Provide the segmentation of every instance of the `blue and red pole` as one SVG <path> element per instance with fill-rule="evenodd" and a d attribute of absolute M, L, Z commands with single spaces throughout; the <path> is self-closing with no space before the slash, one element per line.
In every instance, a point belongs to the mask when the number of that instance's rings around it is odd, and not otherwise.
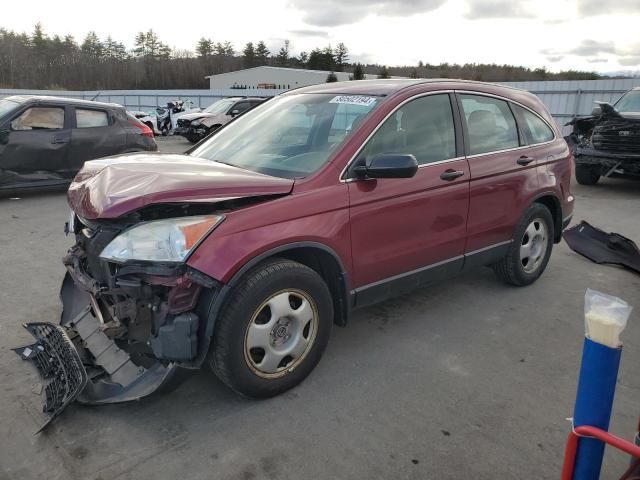
<path fill-rule="evenodd" d="M 621 355 L 622 347 L 612 348 L 585 338 L 573 419 L 574 427 L 585 426 L 592 426 L 608 431 Z M 595 480 L 599 479 L 604 454 L 605 444 L 601 441 L 594 438 L 588 438 L 580 437 L 578 442 L 573 473 L 573 480 Z"/>

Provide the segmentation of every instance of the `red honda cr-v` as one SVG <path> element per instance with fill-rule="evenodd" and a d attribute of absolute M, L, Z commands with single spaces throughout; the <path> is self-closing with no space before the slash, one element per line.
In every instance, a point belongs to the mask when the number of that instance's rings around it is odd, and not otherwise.
<path fill-rule="evenodd" d="M 51 337 L 64 338 L 67 362 L 81 357 L 79 379 L 67 396 L 89 403 L 106 403 L 144 397 L 169 379 L 178 367 L 198 368 L 206 362 L 225 384 L 247 397 L 265 397 L 281 393 L 303 380 L 320 360 L 333 324 L 346 325 L 351 310 L 476 266 L 492 266 L 500 280 L 519 287 L 534 282 L 545 269 L 554 244 L 571 218 L 574 201 L 569 189 L 572 166 L 570 151 L 549 113 L 534 95 L 512 88 L 473 82 L 446 80 L 378 80 L 337 83 L 308 87 L 282 94 L 233 121 L 186 155 L 134 154 L 88 162 L 69 189 L 68 198 L 73 211 L 69 227 L 77 241 L 64 260 L 68 272 L 62 287 L 64 310 L 60 327 L 31 327 L 36 338 L 62 349 Z"/>

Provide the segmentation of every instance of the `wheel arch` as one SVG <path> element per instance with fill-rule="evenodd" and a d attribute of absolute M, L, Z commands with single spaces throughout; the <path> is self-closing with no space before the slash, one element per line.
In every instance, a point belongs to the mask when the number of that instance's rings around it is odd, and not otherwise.
<path fill-rule="evenodd" d="M 556 194 L 551 192 L 546 192 L 534 198 L 532 204 L 537 203 L 543 205 L 548 208 L 552 216 L 554 225 L 554 242 L 559 243 L 562 238 L 562 223 L 563 219 L 561 202 Z"/>
<path fill-rule="evenodd" d="M 334 250 L 322 243 L 309 241 L 304 241 L 286 244 L 273 248 L 253 257 L 242 266 L 232 277 L 228 283 L 229 287 L 233 287 L 245 273 L 263 261 L 276 257 L 295 261 L 315 270 L 323 279 L 331 292 L 334 309 L 334 323 L 340 326 L 345 326 L 348 322 L 351 306 L 347 273 L 340 258 Z"/>

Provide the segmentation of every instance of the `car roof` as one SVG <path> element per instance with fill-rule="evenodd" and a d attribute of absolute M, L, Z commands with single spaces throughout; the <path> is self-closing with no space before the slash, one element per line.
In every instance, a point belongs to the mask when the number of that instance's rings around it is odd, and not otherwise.
<path fill-rule="evenodd" d="M 37 103 L 51 102 L 68 104 L 72 105 L 95 106 L 106 108 L 123 108 L 121 105 L 113 103 L 97 102 L 97 101 L 55 96 L 50 96 L 36 95 L 32 96 L 22 95 L 16 96 L 6 97 L 7 100 L 11 100 L 20 103 L 32 102 Z"/>
<path fill-rule="evenodd" d="M 381 96 L 387 96 L 416 85 L 445 83 L 461 89 L 476 86 L 489 87 L 497 90 L 510 90 L 521 91 L 523 90 L 507 86 L 490 83 L 467 80 L 443 78 L 441 79 L 380 79 L 336 82 L 326 83 L 299 88 L 291 91 L 293 93 L 316 93 L 339 94 L 361 94 Z"/>

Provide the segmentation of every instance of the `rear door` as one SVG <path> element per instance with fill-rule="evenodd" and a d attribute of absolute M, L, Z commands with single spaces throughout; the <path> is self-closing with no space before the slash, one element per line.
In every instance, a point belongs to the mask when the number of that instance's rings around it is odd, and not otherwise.
<path fill-rule="evenodd" d="M 69 166 L 70 172 L 76 172 L 81 168 L 85 161 L 122 153 L 126 145 L 126 131 L 120 125 L 113 112 L 109 109 L 89 106 L 73 106 L 73 125 L 70 150 L 69 154 L 70 158 Z"/>
<path fill-rule="evenodd" d="M 3 139 L 0 143 L 0 187 L 11 185 L 22 187 L 42 185 L 56 185 L 64 182 L 62 173 L 68 158 L 70 137 L 71 137 L 70 113 L 64 105 L 54 104 L 35 104 L 21 109 L 4 125 L 0 126 L 0 130 L 4 130 Z"/>
<path fill-rule="evenodd" d="M 356 302 L 361 305 L 373 302 L 424 283 L 456 273 L 462 268 L 469 198 L 469 169 L 460 144 L 456 139 L 457 112 L 452 108 L 454 99 L 447 93 L 438 93 L 418 97 L 400 105 L 381 125 L 357 155 L 354 164 L 366 162 L 374 155 L 384 153 L 414 154 L 420 165 L 413 179 L 364 179 L 348 178 L 353 259 L 356 290 Z"/>
<path fill-rule="evenodd" d="M 467 261 L 472 265 L 476 259 L 480 264 L 490 261 L 492 256 L 497 258 L 503 254 L 512 238 L 514 227 L 539 186 L 535 153 L 525 146 L 524 140 L 520 134 L 510 103 L 505 99 L 479 93 L 465 93 L 457 93 L 465 136 L 465 146 L 471 174 L 469 215 L 468 222 L 468 239 L 465 251 L 469 257 Z"/>

